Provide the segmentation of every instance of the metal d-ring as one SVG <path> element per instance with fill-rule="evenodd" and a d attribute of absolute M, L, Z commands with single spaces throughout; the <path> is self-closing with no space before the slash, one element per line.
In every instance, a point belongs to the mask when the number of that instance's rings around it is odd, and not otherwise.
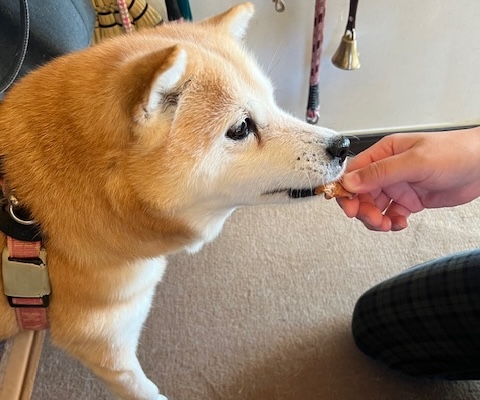
<path fill-rule="evenodd" d="M 36 222 L 34 219 L 30 220 L 25 220 L 21 218 L 20 218 L 15 214 L 14 207 L 18 205 L 18 201 L 16 197 L 12 195 L 10 195 L 8 201 L 8 207 L 7 209 L 9 214 L 13 220 L 20 224 L 28 226 L 36 224 Z"/>
<path fill-rule="evenodd" d="M 275 10 L 278 12 L 283 12 L 285 9 L 285 5 L 283 1 L 281 0 L 272 0 L 275 4 Z"/>

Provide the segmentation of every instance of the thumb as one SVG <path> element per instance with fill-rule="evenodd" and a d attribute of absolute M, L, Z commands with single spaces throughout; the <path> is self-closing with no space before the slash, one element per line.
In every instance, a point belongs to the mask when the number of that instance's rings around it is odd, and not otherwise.
<path fill-rule="evenodd" d="M 366 193 L 398 183 L 405 182 L 412 182 L 420 179 L 418 166 L 409 159 L 405 152 L 401 154 L 392 156 L 372 163 L 362 168 L 348 172 L 342 177 L 342 185 L 349 191 L 353 193 Z"/>

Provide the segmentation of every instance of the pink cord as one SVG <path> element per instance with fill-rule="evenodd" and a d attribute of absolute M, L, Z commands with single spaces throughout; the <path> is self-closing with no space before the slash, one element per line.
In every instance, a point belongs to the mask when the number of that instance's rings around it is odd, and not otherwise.
<path fill-rule="evenodd" d="M 307 108 L 306 118 L 308 122 L 314 124 L 318 121 L 319 115 L 319 100 L 318 89 L 320 70 L 320 63 L 323 43 L 326 5 L 326 0 L 316 0 L 315 7 L 315 14 L 312 45 L 312 53 L 310 77 L 310 81 L 309 96 Z"/>
<path fill-rule="evenodd" d="M 127 5 L 126 4 L 125 0 L 117 0 L 117 6 L 119 10 L 123 27 L 126 33 L 130 33 L 133 32 L 133 26 L 131 20 L 130 22 L 130 18 Z"/>
<path fill-rule="evenodd" d="M 314 85 L 319 83 L 319 78 L 320 62 L 323 43 L 325 18 L 326 0 L 317 0 L 315 6 L 315 15 L 313 35 L 312 48 L 311 72 L 310 79 L 310 85 Z"/>

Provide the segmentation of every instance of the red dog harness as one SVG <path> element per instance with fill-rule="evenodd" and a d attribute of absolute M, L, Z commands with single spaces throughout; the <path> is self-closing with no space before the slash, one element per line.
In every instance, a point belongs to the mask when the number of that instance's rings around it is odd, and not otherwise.
<path fill-rule="evenodd" d="M 47 308 L 51 291 L 46 261 L 46 253 L 42 246 L 41 233 L 38 225 L 33 219 L 22 217 L 29 214 L 19 205 L 18 201 L 13 194 L 9 192 L 3 181 L 0 181 L 2 188 L 3 196 L 0 209 L 0 228 L 7 236 L 7 244 L 2 253 L 2 271 L 4 292 L 8 299 L 9 305 L 15 309 L 19 327 L 23 330 L 42 330 L 48 328 Z"/>

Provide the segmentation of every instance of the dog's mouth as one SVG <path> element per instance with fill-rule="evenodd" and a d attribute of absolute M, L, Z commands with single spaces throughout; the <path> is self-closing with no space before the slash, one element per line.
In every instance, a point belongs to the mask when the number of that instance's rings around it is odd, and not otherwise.
<path fill-rule="evenodd" d="M 308 197 L 315 196 L 314 188 L 304 188 L 302 189 L 280 189 L 271 191 L 264 193 L 267 195 L 271 195 L 281 193 L 285 193 L 291 198 L 295 199 L 300 198 L 304 198 Z"/>
<path fill-rule="evenodd" d="M 314 191 L 314 189 L 310 188 L 306 189 L 288 189 L 287 192 L 289 197 L 294 199 L 298 198 L 302 198 L 314 196 L 316 195 Z"/>

